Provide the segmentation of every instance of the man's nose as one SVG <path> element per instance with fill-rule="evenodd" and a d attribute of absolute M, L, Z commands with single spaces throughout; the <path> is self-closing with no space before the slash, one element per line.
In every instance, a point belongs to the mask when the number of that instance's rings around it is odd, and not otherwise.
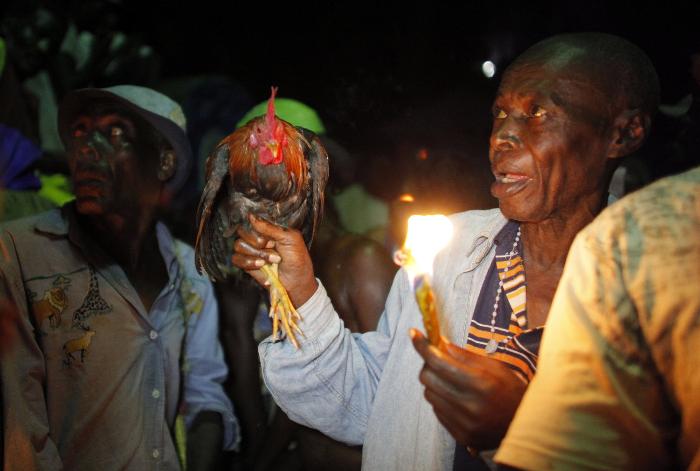
<path fill-rule="evenodd" d="M 95 130 L 88 133 L 88 134 L 78 148 L 78 155 L 82 160 L 97 161 L 104 153 L 104 138 L 98 130 Z"/>
<path fill-rule="evenodd" d="M 500 122 L 494 125 L 491 137 L 491 144 L 492 150 L 501 152 L 513 150 L 519 148 L 522 144 L 520 137 L 521 130 L 519 121 L 514 117 L 508 116 Z"/>
<path fill-rule="evenodd" d="M 92 143 L 88 141 L 80 145 L 77 152 L 78 156 L 81 160 L 90 161 L 96 161 L 99 159 L 99 155 L 97 151 Z"/>

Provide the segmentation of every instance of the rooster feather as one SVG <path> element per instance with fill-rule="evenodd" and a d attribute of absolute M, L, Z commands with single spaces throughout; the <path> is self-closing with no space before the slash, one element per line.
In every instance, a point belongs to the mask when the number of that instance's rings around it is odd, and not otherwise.
<path fill-rule="evenodd" d="M 228 278 L 234 273 L 230 259 L 238 228 L 242 226 L 249 228 L 248 215 L 252 214 L 280 226 L 301 230 L 308 247 L 312 241 L 323 211 L 325 185 L 329 176 L 328 156 L 318 137 L 310 131 L 293 125 L 275 116 L 274 111 L 275 88 L 273 88 L 266 115 L 253 119 L 223 139 L 206 160 L 206 182 L 197 211 L 197 233 L 195 245 L 196 267 L 216 281 Z"/>

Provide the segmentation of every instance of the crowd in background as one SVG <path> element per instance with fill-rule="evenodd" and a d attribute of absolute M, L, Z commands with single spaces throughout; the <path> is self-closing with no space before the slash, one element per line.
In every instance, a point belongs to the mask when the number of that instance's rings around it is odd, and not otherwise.
<path fill-rule="evenodd" d="M 149 86 L 166 94 L 182 105 L 195 161 L 188 181 L 174 201 L 168 219 L 176 236 L 193 244 L 194 213 L 204 182 L 204 163 L 210 150 L 242 120 L 251 107 L 266 98 L 246 88 L 238 78 L 216 73 L 181 76 L 164 75 L 162 54 L 143 37 L 121 31 L 120 3 L 94 2 L 83 11 L 65 11 L 46 5 L 18 8 L 2 18 L 0 62 L 0 220 L 9 220 L 64 204 L 71 199 L 66 158 L 55 126 L 57 105 L 69 90 L 126 83 Z M 449 213 L 496 206 L 488 193 L 491 177 L 486 156 L 490 121 L 489 110 L 491 95 L 488 84 L 470 91 L 464 89 L 434 99 L 421 97 L 405 112 L 385 114 L 375 119 L 370 130 L 353 121 L 352 132 L 340 130 L 345 115 L 339 110 L 327 113 L 310 110 L 311 120 L 332 124 L 311 129 L 322 135 L 330 156 L 331 175 L 325 225 L 312 255 L 319 267 L 319 276 L 330 291 L 333 285 L 335 263 L 351 265 L 339 255 L 370 248 L 387 275 L 386 292 L 395 268 L 389 255 L 403 239 L 402 228 L 408 213 L 431 212 Z M 221 336 L 230 369 L 228 388 L 244 432 L 241 449 L 229 456 L 232 466 L 250 470 L 254 462 L 258 469 L 325 469 L 333 455 L 339 469 L 359 469 L 360 453 L 292 423 L 260 391 L 255 343 L 269 332 L 258 291 L 247 287 L 234 296 L 219 289 L 221 312 Z M 660 107 L 651 135 L 643 150 L 625 159 L 610 188 L 616 198 L 665 176 L 700 165 L 700 43 L 686 46 L 685 63 L 678 66 L 688 73 L 686 88 Z M 381 310 L 367 320 L 350 312 L 344 322 L 355 332 L 373 330 Z M 352 98 L 351 85 L 333 105 L 339 107 Z M 281 86 L 280 97 L 290 97 Z M 311 128 L 308 122 L 293 123 Z M 466 110 L 463 103 L 474 104 Z"/>

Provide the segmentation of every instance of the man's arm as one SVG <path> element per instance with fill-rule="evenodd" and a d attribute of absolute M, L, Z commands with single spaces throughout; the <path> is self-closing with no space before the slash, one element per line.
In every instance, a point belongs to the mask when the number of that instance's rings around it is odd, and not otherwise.
<path fill-rule="evenodd" d="M 279 263 L 280 278 L 302 318 L 299 324 L 305 335 L 299 336 L 300 346 L 298 350 L 287 340 L 275 342 L 271 339 L 264 340 L 259 347 L 264 379 L 276 402 L 294 421 L 317 429 L 337 440 L 352 444 L 362 443 L 374 397 L 391 342 L 393 333 L 401 308 L 401 289 L 408 289 L 406 277 L 397 277 L 387 302 L 387 308 L 376 331 L 360 335 L 345 329 L 323 288 L 315 279 L 309 256 L 300 233 L 252 219 L 256 234 L 246 233 L 235 243 L 234 264 L 246 270 L 261 283 L 265 283 L 259 272 L 260 264 L 268 262 Z"/>
<path fill-rule="evenodd" d="M 220 313 L 223 346 L 230 372 L 226 387 L 234 405 L 241 430 L 241 449 L 244 466 L 251 468 L 256 455 L 263 445 L 266 431 L 267 419 L 262 397 L 257 350 L 257 343 L 254 337 L 254 324 L 258 311 L 261 291 L 249 283 L 218 282 L 214 285 Z"/>
<path fill-rule="evenodd" d="M 46 373 L 43 354 L 36 340 L 36 332 L 31 321 L 16 254 L 10 237 L 4 234 L 0 239 L 0 301 L 3 333 L 2 338 L 11 340 L 11 344 L 3 346 L 3 352 L 0 361 L 0 382 L 2 386 L 3 450 L 4 469 L 8 471 L 19 471 L 29 469 L 45 470 L 62 469 L 62 463 L 56 446 L 51 439 L 44 390 Z"/>
<path fill-rule="evenodd" d="M 187 432 L 187 469 L 197 471 L 204 470 L 208 470 L 212 471 L 220 469 L 220 462 L 223 439 L 223 427 L 221 415 L 212 411 L 204 410 L 198 413 Z"/>
<path fill-rule="evenodd" d="M 374 240 L 362 237 L 358 238 L 349 248 L 348 262 L 345 266 L 342 275 L 346 278 L 348 303 L 357 324 L 356 332 L 363 332 L 375 330 L 397 270 L 397 268 L 387 250 Z"/>
<path fill-rule="evenodd" d="M 188 432 L 187 443 L 189 469 L 213 469 L 205 467 L 216 463 L 222 449 L 231 449 L 237 445 L 240 435 L 231 404 L 223 388 L 223 384 L 228 373 L 218 335 L 218 308 L 211 283 L 201 277 L 194 280 L 202 289 L 197 290 L 202 294 L 202 308 L 200 312 L 190 316 L 185 344 L 185 386 L 186 420 Z M 196 468 L 202 464 L 204 468 Z"/>

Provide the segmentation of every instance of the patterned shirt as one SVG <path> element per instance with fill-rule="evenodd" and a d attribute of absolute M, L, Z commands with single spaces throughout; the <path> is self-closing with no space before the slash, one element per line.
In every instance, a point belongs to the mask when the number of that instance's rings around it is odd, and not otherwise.
<path fill-rule="evenodd" d="M 496 246 L 495 259 L 483 284 L 472 320 L 469 328 L 466 349 L 474 353 L 496 359 L 505 363 L 527 381 L 531 380 L 535 373 L 542 328 L 529 329 L 526 308 L 526 280 L 522 256 L 522 243 L 518 243 L 513 253 L 513 246 L 519 226 L 516 221 L 509 221 L 494 239 Z M 495 319 L 494 332 L 490 332 L 494 306 L 500 279 L 503 283 L 503 291 L 500 296 Z M 491 340 L 497 342 L 496 351 L 491 354 L 486 351 Z"/>
<path fill-rule="evenodd" d="M 700 469 L 700 291 L 700 167 L 685 173 L 664 179 L 626 197 L 608 208 L 577 236 L 571 248 L 550 312 L 542 345 L 538 372 L 527 391 L 496 457 L 496 461 L 527 470 L 555 469 L 635 470 Z"/>
<path fill-rule="evenodd" d="M 158 241 L 169 279 L 148 312 L 122 269 L 78 229 L 72 205 L 5 225 L 0 238 L 0 277 L 4 279 L 8 294 L 19 308 L 18 339 L 1 362 L 5 426 L 5 469 L 9 471 L 28 469 L 112 470 L 123 469 L 176 469 L 180 467 L 172 436 L 176 415 L 184 397 L 185 418 L 188 425 L 201 410 L 220 412 L 225 428 L 225 447 L 232 447 L 238 440 L 237 426 L 232 407 L 221 386 L 227 372 L 218 338 L 217 307 L 210 282 L 195 272 L 191 247 L 174 240 L 163 224 L 156 225 Z M 180 374 L 184 346 L 184 376 Z"/>

